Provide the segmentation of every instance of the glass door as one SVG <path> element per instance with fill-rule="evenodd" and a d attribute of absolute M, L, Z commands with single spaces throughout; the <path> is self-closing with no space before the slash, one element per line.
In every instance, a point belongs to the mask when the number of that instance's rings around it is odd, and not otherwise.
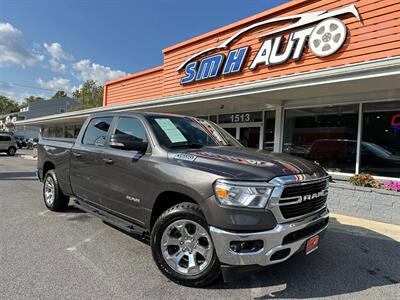
<path fill-rule="evenodd" d="M 263 111 L 258 111 L 254 112 L 246 112 L 227 114 L 222 114 L 218 116 L 218 124 L 222 127 L 245 146 L 251 148 L 260 149 L 273 150 L 274 138 L 275 111 L 267 111 L 265 115 Z M 264 125 L 265 123 L 266 135 L 264 138 Z M 265 138 L 266 140 L 266 144 L 262 145 Z"/>
<path fill-rule="evenodd" d="M 226 132 L 227 131 L 231 136 L 232 134 L 232 137 L 237 138 L 237 128 L 235 127 L 231 127 L 227 128 L 224 128 Z"/>
<path fill-rule="evenodd" d="M 240 130 L 239 140 L 245 147 L 254 148 L 258 149 L 260 145 L 260 138 L 261 126 L 257 126 L 259 127 L 241 127 Z"/>

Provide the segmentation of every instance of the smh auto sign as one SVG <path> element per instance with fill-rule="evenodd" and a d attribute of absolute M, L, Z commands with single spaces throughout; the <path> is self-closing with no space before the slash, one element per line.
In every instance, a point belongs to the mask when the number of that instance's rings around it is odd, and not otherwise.
<path fill-rule="evenodd" d="M 219 54 L 209 55 L 219 51 L 229 49 L 236 40 L 251 30 L 279 22 L 293 21 L 294 23 L 282 27 L 257 37 L 263 42 L 249 66 L 249 70 L 254 70 L 260 66 L 268 67 L 281 64 L 291 59 L 297 61 L 301 59 L 305 47 L 308 46 L 313 54 L 318 57 L 326 57 L 335 53 L 342 47 L 347 35 L 347 29 L 345 24 L 336 17 L 343 15 L 349 14 L 360 20 L 358 12 L 354 5 L 350 5 L 336 10 L 311 12 L 290 16 L 276 18 L 253 24 L 241 30 L 218 46 L 204 50 L 190 57 L 178 67 L 177 71 L 184 70 L 184 77 L 180 79 L 183 85 L 208 79 L 211 79 L 241 72 L 249 54 L 249 46 L 234 49 L 225 54 Z M 278 35 L 288 31 L 289 35 L 287 39 L 286 46 L 283 45 L 283 35 Z"/>

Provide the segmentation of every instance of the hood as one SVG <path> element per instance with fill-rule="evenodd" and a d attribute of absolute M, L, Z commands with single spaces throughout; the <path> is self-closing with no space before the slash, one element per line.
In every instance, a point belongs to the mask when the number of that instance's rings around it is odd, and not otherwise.
<path fill-rule="evenodd" d="M 200 149 L 192 149 L 169 152 L 168 158 L 178 164 L 208 172 L 213 173 L 225 178 L 252 180 L 270 180 L 278 176 L 305 174 L 312 174 L 317 173 L 324 177 L 325 173 L 322 168 L 311 162 L 298 157 L 280 153 L 274 153 L 242 147 L 229 147 L 225 146 L 215 147 L 207 147 L 205 146 Z"/>

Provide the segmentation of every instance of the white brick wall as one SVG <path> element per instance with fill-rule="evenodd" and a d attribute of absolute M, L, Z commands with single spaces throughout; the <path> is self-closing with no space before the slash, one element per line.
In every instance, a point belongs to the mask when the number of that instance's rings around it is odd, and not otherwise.
<path fill-rule="evenodd" d="M 377 221 L 400 225 L 400 192 L 395 192 L 377 189 L 358 187 L 353 186 L 347 183 L 331 183 L 330 186 L 328 200 L 328 207 L 331 212 L 363 218 Z"/>

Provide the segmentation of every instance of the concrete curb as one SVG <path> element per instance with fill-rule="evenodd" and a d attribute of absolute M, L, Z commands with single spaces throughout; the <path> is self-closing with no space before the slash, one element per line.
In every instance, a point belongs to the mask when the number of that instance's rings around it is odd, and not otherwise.
<path fill-rule="evenodd" d="M 400 226 L 398 225 L 384 223 L 370 220 L 353 217 L 338 214 L 330 213 L 331 221 L 328 229 L 334 231 L 343 232 L 354 235 L 361 236 L 366 236 L 370 237 L 383 239 L 394 240 L 400 243 Z"/>

